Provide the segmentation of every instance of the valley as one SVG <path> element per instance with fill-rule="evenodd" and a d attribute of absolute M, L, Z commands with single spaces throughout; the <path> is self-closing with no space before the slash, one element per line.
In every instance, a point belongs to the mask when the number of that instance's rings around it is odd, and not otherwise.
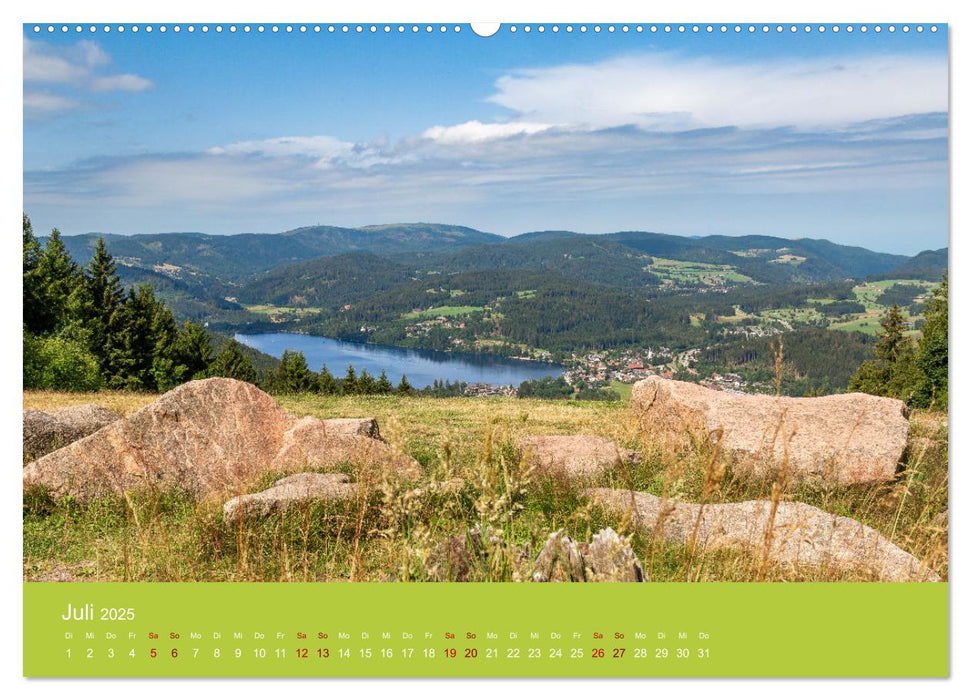
<path fill-rule="evenodd" d="M 396 224 L 353 229 L 317 225 L 280 233 L 227 236 L 182 233 L 103 237 L 125 285 L 151 284 L 179 320 L 192 320 L 226 336 L 288 332 L 404 349 L 528 359 L 564 364 L 566 376 L 591 386 L 628 383 L 651 373 L 718 384 L 727 373 L 729 389 L 767 391 L 772 342 L 778 336 L 785 336 L 786 391 L 797 395 L 844 389 L 851 373 L 871 354 L 882 316 L 896 303 L 912 335 L 917 335 L 924 300 L 946 272 L 947 250 L 926 251 L 910 258 L 817 240 L 758 236 L 689 238 L 651 232 L 625 232 L 589 235 L 565 231 L 534 232 L 506 238 L 464 227 L 436 224 Z M 93 234 L 63 238 L 71 257 L 85 265 L 98 236 Z"/>

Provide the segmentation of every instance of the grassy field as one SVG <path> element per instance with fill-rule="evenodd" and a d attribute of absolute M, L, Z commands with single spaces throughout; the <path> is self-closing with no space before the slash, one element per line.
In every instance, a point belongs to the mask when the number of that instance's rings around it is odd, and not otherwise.
<path fill-rule="evenodd" d="M 353 504 L 309 506 L 233 528 L 222 523 L 221 500 L 197 501 L 178 491 L 144 492 L 80 503 L 67 498 L 56 501 L 34 488 L 24 493 L 24 580 L 118 580 L 122 581 L 441 580 L 443 542 L 477 528 L 492 535 L 485 552 L 468 574 L 471 580 L 515 580 L 522 568 L 519 552 L 528 547 L 534 557 L 549 533 L 562 527 L 581 542 L 606 525 L 631 536 L 633 547 L 654 581 L 745 581 L 754 579 L 762 564 L 759 555 L 730 550 L 691 552 L 631 529 L 630 523 L 590 506 L 580 495 L 579 483 L 531 474 L 511 446 L 517 437 L 533 434 L 598 434 L 642 451 L 642 459 L 628 469 L 615 469 L 599 477 L 594 485 L 653 492 L 689 501 L 730 502 L 772 497 L 772 482 L 737 479 L 729 466 L 712 482 L 712 453 L 704 446 L 682 454 L 665 453 L 642 443 L 627 402 L 575 402 L 489 398 L 326 397 L 305 395 L 278 398 L 281 405 L 293 414 L 326 417 L 376 416 L 385 439 L 417 458 L 425 473 L 418 482 L 406 483 L 387 474 L 349 469 L 365 495 Z M 789 485 L 782 497 L 810 503 L 831 513 L 853 517 L 873 527 L 947 577 L 947 426 L 944 414 L 918 414 L 912 417 L 912 439 L 900 477 L 892 484 L 862 487 Z M 79 394 L 28 392 L 23 395 L 25 409 L 97 402 L 123 414 L 133 412 L 156 397 L 121 393 Z M 831 580 L 826 572 L 775 567 L 765 573 L 768 580 Z M 277 475 L 267 474 L 252 490 L 264 489 Z M 463 484 L 456 492 L 445 487 L 455 477 Z M 863 574 L 842 576 L 843 581 L 865 579 Z"/>
<path fill-rule="evenodd" d="M 730 284 L 745 284 L 755 282 L 751 278 L 739 272 L 731 265 L 714 264 L 673 260 L 655 257 L 647 269 L 662 279 L 670 282 L 694 284 L 702 284 L 710 286 Z"/>
<path fill-rule="evenodd" d="M 320 313 L 321 309 L 318 307 L 280 307 L 268 304 L 260 304 L 258 305 L 248 305 L 244 307 L 247 311 L 270 316 L 275 315 L 295 315 L 300 316 Z"/>
<path fill-rule="evenodd" d="M 609 388 L 617 392 L 620 396 L 622 401 L 629 402 L 633 387 L 633 384 L 616 381 L 611 381 Z"/>
<path fill-rule="evenodd" d="M 874 311 L 885 312 L 887 307 L 877 303 L 877 299 L 889 288 L 896 284 L 909 285 L 922 287 L 926 290 L 929 290 L 936 286 L 935 283 L 919 280 L 894 279 L 890 280 L 883 280 L 865 283 L 857 286 L 853 288 L 853 292 L 857 300 L 869 311 Z"/>
<path fill-rule="evenodd" d="M 444 317 L 451 317 L 465 315 L 483 311 L 483 307 L 473 306 L 441 306 L 422 311 L 406 313 L 402 315 L 402 319 L 414 319 Z"/>

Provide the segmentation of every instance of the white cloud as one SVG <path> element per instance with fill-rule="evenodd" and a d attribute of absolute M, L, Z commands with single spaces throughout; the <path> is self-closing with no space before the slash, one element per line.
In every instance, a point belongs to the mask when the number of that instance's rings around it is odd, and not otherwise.
<path fill-rule="evenodd" d="M 537 133 L 548 130 L 555 125 L 549 124 L 527 122 L 483 123 L 478 120 L 474 120 L 452 126 L 434 126 L 424 130 L 422 137 L 445 144 L 454 144 L 475 143 Z"/>
<path fill-rule="evenodd" d="M 78 103 L 74 100 L 70 98 L 42 91 L 30 91 L 23 94 L 23 105 L 26 112 L 38 114 L 58 112 L 68 110 L 76 107 Z"/>
<path fill-rule="evenodd" d="M 946 57 L 926 55 L 849 56 L 840 58 L 774 59 L 754 63 L 706 58 L 686 58 L 668 54 L 627 56 L 587 65 L 576 64 L 514 71 L 496 81 L 497 92 L 489 99 L 515 112 L 518 118 L 543 123 L 561 123 L 583 128 L 601 128 L 625 125 L 664 130 L 724 126 L 750 128 L 793 127 L 811 129 L 841 127 L 852 123 L 911 114 L 946 111 L 948 106 L 948 79 Z"/>
<path fill-rule="evenodd" d="M 142 77 L 132 74 L 119 74 L 93 78 L 90 83 L 91 89 L 101 92 L 123 91 L 130 92 L 137 92 L 142 91 L 152 86 L 152 82 Z"/>
<path fill-rule="evenodd" d="M 99 71 L 110 63 L 110 56 L 96 44 L 88 40 L 82 40 L 71 46 L 55 46 L 25 38 L 23 46 L 23 77 L 25 88 L 29 86 L 44 85 L 49 88 L 44 91 L 25 89 L 24 104 L 27 115 L 49 114 L 75 109 L 82 103 L 68 95 L 55 93 L 50 90 L 96 92 L 139 92 L 152 87 L 153 83 L 146 78 L 133 74 L 105 74 Z"/>
<path fill-rule="evenodd" d="M 270 157 L 301 156 L 329 159 L 350 154 L 355 145 L 329 136 L 320 135 L 303 137 L 299 136 L 281 137 L 262 140 L 244 141 L 208 149 L 208 153 L 212 155 L 258 155 Z"/>

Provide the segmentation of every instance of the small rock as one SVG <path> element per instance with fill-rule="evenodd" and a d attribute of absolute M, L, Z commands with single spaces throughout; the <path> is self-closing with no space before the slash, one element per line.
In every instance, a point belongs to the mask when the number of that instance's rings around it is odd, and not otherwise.
<path fill-rule="evenodd" d="M 633 451 L 620 448 L 614 441 L 595 435 L 550 435 L 526 437 L 518 441 L 517 447 L 525 455 L 527 462 L 539 473 L 556 473 L 574 477 L 591 478 L 616 465 L 638 459 L 639 455 Z"/>
<path fill-rule="evenodd" d="M 230 524 L 238 522 L 241 517 L 252 518 L 262 518 L 274 512 L 281 512 L 295 506 L 317 501 L 353 500 L 358 495 L 358 485 L 349 483 L 349 476 L 342 474 L 297 473 L 276 481 L 272 487 L 261 492 L 240 496 L 232 499 L 223 506 L 224 521 Z"/>
<path fill-rule="evenodd" d="M 534 564 L 532 580 L 536 582 L 573 582 L 585 580 L 585 572 L 584 561 L 576 542 L 566 534 L 563 528 L 549 535 Z"/>
<path fill-rule="evenodd" d="M 593 536 L 585 557 L 588 581 L 643 582 L 649 580 L 640 562 L 632 550 L 629 539 L 620 537 L 612 528 L 606 528 Z"/>
<path fill-rule="evenodd" d="M 539 582 L 645 582 L 649 580 L 639 560 L 632 550 L 629 540 L 621 537 L 611 528 L 606 528 L 593 536 L 590 544 L 578 544 L 561 529 L 549 535 L 533 566 L 532 581 Z"/>

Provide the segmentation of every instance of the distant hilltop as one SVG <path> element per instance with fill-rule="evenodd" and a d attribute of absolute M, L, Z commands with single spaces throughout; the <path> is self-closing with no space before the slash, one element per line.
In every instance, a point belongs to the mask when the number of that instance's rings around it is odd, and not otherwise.
<path fill-rule="evenodd" d="M 400 223 L 349 228 L 330 226 L 307 226 L 279 233 L 250 233 L 215 235 L 193 232 L 122 235 L 92 233 L 63 237 L 74 260 L 88 261 L 99 237 L 104 237 L 109 251 L 122 265 L 158 272 L 180 279 L 199 274 L 232 283 L 247 282 L 286 265 L 352 253 L 372 254 L 405 263 L 420 260 L 422 269 L 434 265 L 444 273 L 484 269 L 539 269 L 561 272 L 560 268 L 607 265 L 624 277 L 645 256 L 715 265 L 727 265 L 760 282 L 823 281 L 884 275 L 907 276 L 915 272 L 939 278 L 947 264 L 947 249 L 923 252 L 913 258 L 808 238 L 789 239 L 771 236 L 682 236 L 644 231 L 586 234 L 569 231 L 533 231 L 509 238 L 463 226 L 426 223 Z M 907 274 L 896 274 L 897 267 Z"/>

